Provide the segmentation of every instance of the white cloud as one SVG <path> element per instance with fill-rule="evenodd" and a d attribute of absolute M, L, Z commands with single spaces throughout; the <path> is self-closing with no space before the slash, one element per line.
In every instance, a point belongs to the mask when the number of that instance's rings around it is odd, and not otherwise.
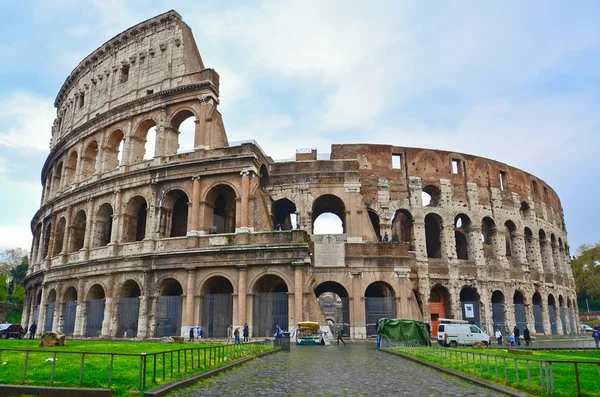
<path fill-rule="evenodd" d="M 22 225 L 14 226 L 10 226 L 0 225 L 0 250 L 18 248 L 24 248 L 28 253 L 31 247 L 32 237 L 28 222 L 24 221 Z"/>
<path fill-rule="evenodd" d="M 6 95 L 0 99 L 0 146 L 6 146 L 10 148 L 21 149 L 30 149 L 48 152 L 51 135 L 51 128 L 55 115 L 52 100 L 44 97 L 37 94 L 24 92 L 17 92 L 10 95 Z"/>

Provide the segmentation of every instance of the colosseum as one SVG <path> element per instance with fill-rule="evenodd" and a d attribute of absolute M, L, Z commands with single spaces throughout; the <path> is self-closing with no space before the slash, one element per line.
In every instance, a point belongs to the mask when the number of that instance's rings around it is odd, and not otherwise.
<path fill-rule="evenodd" d="M 56 113 L 49 152 L 41 173 L 43 190 L 40 208 L 31 221 L 33 239 L 22 323 L 38 322 L 38 335 L 51 330 L 76 337 L 145 338 L 187 334 L 190 326 L 201 325 L 206 337 L 224 337 L 228 324 L 238 327 L 248 323 L 252 337 L 272 336 L 276 325 L 289 329 L 304 319 L 341 325 L 350 337 L 360 339 L 374 335 L 376 321 L 382 317 L 417 319 L 431 324 L 434 335 L 439 318 L 466 319 L 490 333 L 497 327 L 529 326 L 536 334 L 574 334 L 578 316 L 574 279 L 569 264 L 569 249 L 560 198 L 542 179 L 501 162 L 457 152 L 372 144 L 333 144 L 326 160 L 313 149 L 297 149 L 293 160 L 273 161 L 255 141 L 229 142 L 219 109 L 219 74 L 205 67 L 190 29 L 173 10 L 136 25 L 112 38 L 80 62 L 66 79 L 55 100 Z M 316 234 L 314 225 L 323 214 L 340 220 L 340 231 Z M 190 121 L 193 147 L 182 151 L 183 123 Z"/>

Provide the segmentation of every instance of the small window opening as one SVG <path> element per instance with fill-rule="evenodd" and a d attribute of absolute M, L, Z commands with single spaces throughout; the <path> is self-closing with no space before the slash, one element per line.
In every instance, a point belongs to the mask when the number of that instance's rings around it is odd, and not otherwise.
<path fill-rule="evenodd" d="M 153 89 L 149 89 L 148 91 L 147 89 L 147 95 L 151 95 L 155 92 L 154 91 Z"/>
<path fill-rule="evenodd" d="M 538 191 L 537 182 L 534 180 L 531 181 L 532 193 L 533 195 L 537 195 Z"/>
<path fill-rule="evenodd" d="M 127 81 L 129 76 L 129 66 L 123 66 L 121 70 L 120 82 L 123 83 Z"/>
<path fill-rule="evenodd" d="M 546 187 L 547 186 L 543 186 L 543 191 L 544 199 L 547 200 L 548 198 L 548 191 Z"/>
<path fill-rule="evenodd" d="M 502 171 L 499 172 L 500 190 L 503 191 L 505 190 L 506 176 L 506 172 Z"/>
<path fill-rule="evenodd" d="M 460 160 L 456 159 L 452 159 L 452 173 L 458 175 L 460 172 Z"/>
<path fill-rule="evenodd" d="M 79 108 L 81 109 L 84 105 L 84 93 L 81 93 L 79 99 Z"/>
<path fill-rule="evenodd" d="M 401 154 L 392 154 L 392 168 L 395 169 L 401 169 L 402 167 L 402 158 Z"/>

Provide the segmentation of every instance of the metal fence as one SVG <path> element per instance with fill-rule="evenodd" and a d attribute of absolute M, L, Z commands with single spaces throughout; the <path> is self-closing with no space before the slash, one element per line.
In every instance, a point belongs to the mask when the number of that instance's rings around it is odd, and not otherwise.
<path fill-rule="evenodd" d="M 140 297 L 130 297 L 128 298 L 119 298 L 118 315 L 118 320 L 117 337 L 122 338 L 130 337 L 131 338 L 137 337 L 139 315 Z"/>
<path fill-rule="evenodd" d="M 254 304 L 253 308 L 254 316 L 254 330 L 253 335 L 260 336 L 271 336 L 275 334 L 277 324 L 283 329 L 289 329 L 288 320 L 288 297 L 287 292 L 271 292 L 269 293 L 256 293 L 254 299 Z"/>
<path fill-rule="evenodd" d="M 202 319 L 203 332 L 205 332 L 205 337 L 219 337 L 221 338 L 226 337 L 226 332 L 229 325 L 233 323 L 233 298 L 231 294 L 210 294 L 205 296 L 203 300 Z"/>
<path fill-rule="evenodd" d="M 184 376 L 188 373 L 201 371 L 220 366 L 245 357 L 265 351 L 268 344 L 258 343 L 232 344 L 207 347 L 197 347 L 166 351 L 155 353 L 143 353 L 139 354 L 129 353 L 75 352 L 52 350 L 0 349 L 0 361 L 10 355 L 10 359 L 12 366 L 17 362 L 22 362 L 22 376 L 18 379 L 12 379 L 15 384 L 26 384 L 30 385 L 40 381 L 41 366 L 46 373 L 49 381 L 45 381 L 39 386 L 51 386 L 55 384 L 63 386 L 74 379 L 79 387 L 98 387 L 98 375 L 100 367 L 106 374 L 106 380 L 103 386 L 110 388 L 116 378 L 120 376 L 119 371 L 123 369 L 124 363 L 137 368 L 137 388 L 141 391 L 155 386 L 163 381 Z M 79 373 L 67 372 L 61 370 L 61 363 L 79 363 Z M 39 360 L 52 362 L 47 366 L 38 364 Z"/>
<path fill-rule="evenodd" d="M 181 326 L 182 296 L 159 296 L 157 301 L 156 330 L 156 336 L 160 337 L 167 336 L 175 336 L 179 335 Z"/>
<path fill-rule="evenodd" d="M 65 304 L 64 314 L 64 318 L 63 331 L 65 335 L 72 335 L 74 332 L 77 303 L 76 301 L 67 301 Z"/>
<path fill-rule="evenodd" d="M 102 329 L 102 323 L 104 318 L 105 300 L 103 299 L 99 299 L 95 300 L 91 300 L 87 302 L 87 310 L 86 327 L 85 336 L 90 337 L 95 337 L 100 336 Z"/>
<path fill-rule="evenodd" d="M 49 332 L 52 330 L 53 324 L 55 307 L 55 303 L 53 301 L 52 303 L 48 303 L 46 312 L 45 317 L 44 333 L 45 332 Z"/>
<path fill-rule="evenodd" d="M 555 371 L 560 370 L 561 381 L 565 375 L 574 377 L 572 382 L 563 383 L 562 389 L 568 388 L 579 396 L 590 395 L 587 393 L 597 390 L 597 384 L 600 380 L 600 361 L 543 360 L 526 357 L 510 357 L 474 351 L 468 351 L 438 347 L 410 346 L 406 344 L 399 350 L 409 354 L 460 372 L 465 372 L 484 379 L 493 380 L 498 383 L 503 383 L 509 386 L 534 392 L 538 395 L 549 396 L 555 393 Z"/>

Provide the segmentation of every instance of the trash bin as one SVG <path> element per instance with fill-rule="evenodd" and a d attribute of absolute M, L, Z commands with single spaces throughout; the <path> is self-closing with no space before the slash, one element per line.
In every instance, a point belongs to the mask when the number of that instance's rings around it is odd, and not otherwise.
<path fill-rule="evenodd" d="M 282 333 L 281 346 L 281 350 L 284 351 L 290 351 L 290 332 L 284 332 Z"/>

